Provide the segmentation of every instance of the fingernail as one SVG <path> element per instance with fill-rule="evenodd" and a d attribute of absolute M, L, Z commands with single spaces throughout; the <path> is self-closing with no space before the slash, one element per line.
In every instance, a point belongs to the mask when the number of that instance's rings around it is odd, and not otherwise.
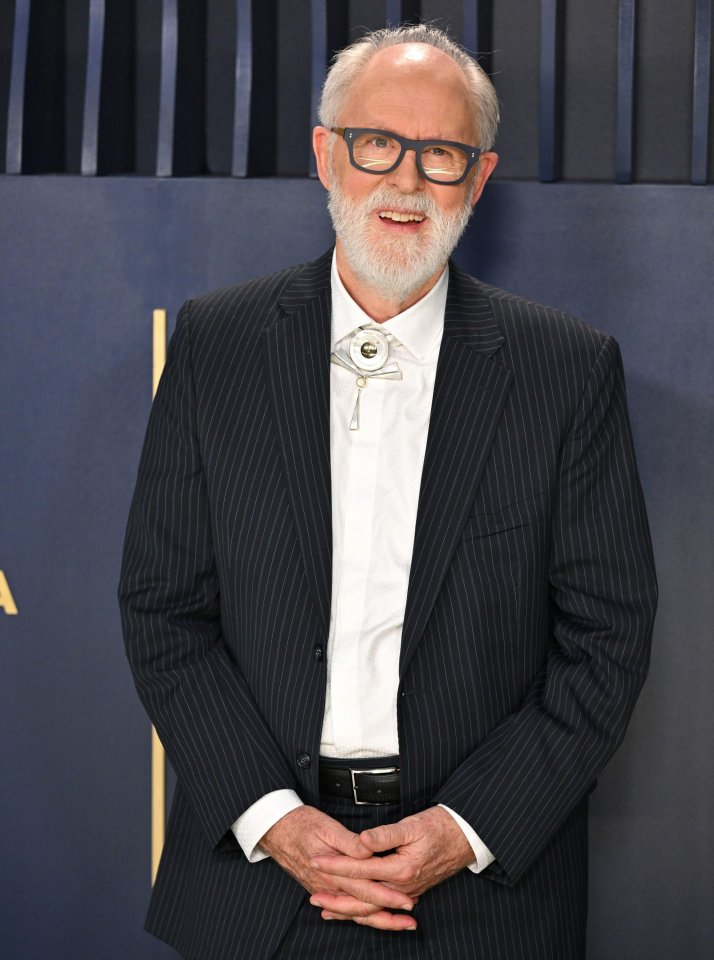
<path fill-rule="evenodd" d="M 310 898 L 310 901 L 311 905 L 322 908 L 324 906 L 323 905 L 319 900 Z"/>
<path fill-rule="evenodd" d="M 413 909 L 413 905 L 410 903 L 405 903 L 401 905 L 400 909 L 410 911 Z"/>

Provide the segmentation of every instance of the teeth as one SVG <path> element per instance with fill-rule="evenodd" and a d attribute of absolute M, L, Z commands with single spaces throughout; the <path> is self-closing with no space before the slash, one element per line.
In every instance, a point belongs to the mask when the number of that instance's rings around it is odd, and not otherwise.
<path fill-rule="evenodd" d="M 396 211 L 381 211 L 379 214 L 380 218 L 386 219 L 390 219 L 396 222 L 423 222 L 424 217 L 420 215 L 411 213 L 403 213 Z"/>

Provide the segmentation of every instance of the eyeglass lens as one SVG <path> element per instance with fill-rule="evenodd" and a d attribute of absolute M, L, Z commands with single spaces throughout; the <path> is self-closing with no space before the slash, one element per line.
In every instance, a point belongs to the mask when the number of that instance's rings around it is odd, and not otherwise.
<path fill-rule="evenodd" d="M 398 141 L 381 134 L 363 133 L 357 135 L 352 142 L 354 162 L 361 168 L 375 172 L 384 172 L 395 165 L 400 155 L 401 147 Z M 468 163 L 468 156 L 465 151 L 451 145 L 441 145 L 435 142 L 420 149 L 420 159 L 425 174 L 432 179 L 443 182 L 448 182 L 459 179 L 463 175 Z"/>

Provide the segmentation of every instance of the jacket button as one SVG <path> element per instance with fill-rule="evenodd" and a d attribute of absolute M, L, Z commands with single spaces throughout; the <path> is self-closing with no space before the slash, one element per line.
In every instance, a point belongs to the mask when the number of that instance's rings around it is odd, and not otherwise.
<path fill-rule="evenodd" d="M 323 657 L 323 650 L 322 646 L 318 645 L 314 647 L 313 654 L 315 661 L 321 661 Z"/>
<path fill-rule="evenodd" d="M 311 758 L 309 754 L 305 753 L 299 753 L 296 757 L 296 761 L 299 768 L 304 769 L 309 769 L 311 766 Z"/>

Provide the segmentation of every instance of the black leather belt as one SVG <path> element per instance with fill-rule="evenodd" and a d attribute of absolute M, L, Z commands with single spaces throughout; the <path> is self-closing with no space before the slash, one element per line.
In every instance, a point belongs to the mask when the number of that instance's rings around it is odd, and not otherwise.
<path fill-rule="evenodd" d="M 393 763 L 393 758 L 374 758 L 368 761 L 352 761 L 355 765 L 348 765 L 351 761 L 320 758 L 319 781 L 320 792 L 324 795 L 349 799 L 357 805 L 372 805 L 400 803 L 400 770 L 398 762 Z"/>

